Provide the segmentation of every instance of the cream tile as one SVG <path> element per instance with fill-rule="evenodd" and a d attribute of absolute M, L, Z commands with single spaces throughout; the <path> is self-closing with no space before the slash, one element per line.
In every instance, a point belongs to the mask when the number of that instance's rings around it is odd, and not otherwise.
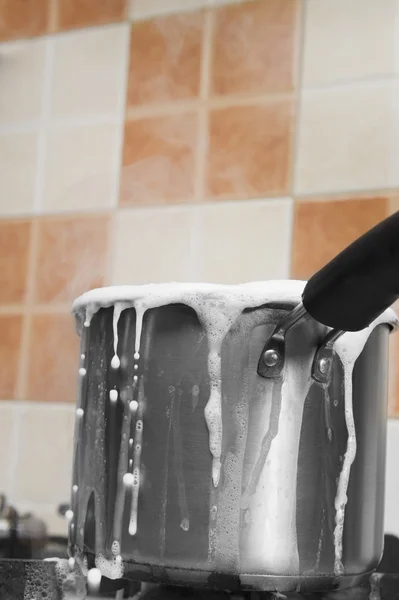
<path fill-rule="evenodd" d="M 375 82 L 358 84 L 303 93 L 299 121 L 299 138 L 296 161 L 295 193 L 309 193 L 384 188 L 395 185 L 399 175 L 396 163 L 398 159 L 396 129 L 398 125 L 398 84 L 394 82 Z"/>
<path fill-rule="evenodd" d="M 176 281 L 187 281 L 191 279 L 191 225 L 194 213 L 189 207 L 171 207 L 169 208 L 139 209 L 133 210 L 126 209 L 118 211 L 115 224 L 112 270 L 111 280 L 113 284 L 137 284 Z"/>
<path fill-rule="evenodd" d="M 126 77 L 128 50 L 129 28 L 128 23 L 109 26 L 64 34 L 55 38 L 54 78 L 52 93 L 52 105 L 51 112 L 54 117 L 77 117 L 103 115 L 117 115 L 122 109 L 121 99 L 125 94 L 124 86 Z"/>
<path fill-rule="evenodd" d="M 62 128 L 53 131 L 49 134 L 48 141 L 43 203 L 43 208 L 52 212 L 60 212 L 72 210 L 81 211 L 111 207 L 116 203 L 117 189 L 120 132 L 122 124 L 108 124 Z"/>
<path fill-rule="evenodd" d="M 45 63 L 44 40 L 29 40 L 0 44 L 0 125 L 8 125 L 14 122 L 26 121 L 39 118 L 41 110 L 43 83 Z"/>
<path fill-rule="evenodd" d="M 157 15 L 161 15 L 176 12 L 185 12 L 197 9 L 207 5 L 207 0 L 130 0 L 129 7 L 129 15 L 131 19 L 145 19 Z"/>
<path fill-rule="evenodd" d="M 399 9 L 398 0 L 308 0 L 306 4 L 304 56 L 304 85 L 319 84 L 359 78 L 393 74 L 395 67 L 395 56 L 396 20 Z"/>
<path fill-rule="evenodd" d="M 31 213 L 33 207 L 35 187 L 37 152 L 37 134 L 33 133 L 5 133 L 0 135 L 0 215 L 22 214 Z"/>
<path fill-rule="evenodd" d="M 292 202 L 289 198 L 269 201 L 250 201 L 235 203 L 209 205 L 203 208 L 203 235 L 200 250 L 202 262 L 201 280 L 213 283 L 238 283 L 257 280 L 288 278 L 291 242 Z"/>
<path fill-rule="evenodd" d="M 15 483 L 14 497 L 16 502 L 32 502 L 40 504 L 59 504 L 69 499 L 73 454 L 73 439 L 75 410 L 73 406 L 47 404 L 25 404 L 21 414 L 21 421 L 19 435 L 19 453 L 16 471 L 18 477 Z"/>
<path fill-rule="evenodd" d="M 14 469 L 15 461 L 15 453 L 16 413 L 15 407 L 9 403 L 1 402 L 0 406 L 0 482 L 1 492 L 6 494 L 8 498 L 12 492 L 13 479 L 15 475 Z"/>

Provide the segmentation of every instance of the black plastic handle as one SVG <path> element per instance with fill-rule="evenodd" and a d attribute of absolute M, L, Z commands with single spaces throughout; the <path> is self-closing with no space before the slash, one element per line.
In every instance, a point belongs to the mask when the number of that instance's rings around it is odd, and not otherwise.
<path fill-rule="evenodd" d="M 399 297 L 399 210 L 397 212 L 380 223 L 350 245 L 311 278 L 306 285 L 302 298 L 305 309 L 314 319 L 327 326 L 346 331 L 358 331 L 366 327 Z"/>

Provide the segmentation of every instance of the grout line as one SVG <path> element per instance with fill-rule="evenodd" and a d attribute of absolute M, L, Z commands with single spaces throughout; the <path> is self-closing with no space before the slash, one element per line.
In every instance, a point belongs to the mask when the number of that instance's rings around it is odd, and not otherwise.
<path fill-rule="evenodd" d="M 37 214 L 41 212 L 44 193 L 45 184 L 47 145 L 47 126 L 49 117 L 51 98 L 51 94 L 52 78 L 54 62 L 54 42 L 48 38 L 45 42 L 45 63 L 43 83 L 42 102 L 41 112 L 39 124 L 37 165 L 34 200 L 33 207 L 33 213 Z"/>
<path fill-rule="evenodd" d="M 123 9 L 124 17 L 124 21 L 129 23 L 130 25 L 130 18 L 132 7 L 132 0 L 124 0 L 125 2 L 124 11 Z"/>
<path fill-rule="evenodd" d="M 350 79 L 344 79 L 332 81 L 330 82 L 316 83 L 309 85 L 304 85 L 302 91 L 304 93 L 313 93 L 329 91 L 336 91 L 341 89 L 345 89 L 349 87 L 366 87 L 370 85 L 391 83 L 399 80 L 399 74 L 386 73 L 385 74 L 370 76 L 366 76 Z"/>
<path fill-rule="evenodd" d="M 197 204 L 193 208 L 191 212 L 189 244 L 189 250 L 187 260 L 187 280 L 196 281 L 202 280 L 203 266 L 204 222 L 204 209 L 202 204 L 206 193 L 206 163 L 208 144 L 208 107 L 207 102 L 210 97 L 212 48 L 212 40 L 214 13 L 212 9 L 204 10 L 204 18 L 201 61 L 200 86 L 200 106 L 198 116 L 198 131 L 196 159 L 196 175 L 194 200 Z"/>
<path fill-rule="evenodd" d="M 4 306 L 0 306 L 0 315 L 19 315 L 23 316 L 25 311 L 25 309 L 24 305 L 2 305 Z"/>
<path fill-rule="evenodd" d="M 18 400 L 0 400 L 0 408 L 3 407 L 18 408 L 21 410 L 27 408 L 34 410 L 44 410 L 47 406 L 51 405 L 51 410 L 62 411 L 74 414 L 75 410 L 75 402 L 62 402 L 36 401 L 26 400 L 22 401 Z"/>
<path fill-rule="evenodd" d="M 322 191 L 293 193 L 292 198 L 297 201 L 315 202 L 342 201 L 352 199 L 365 199 L 365 200 L 377 197 L 384 197 L 397 196 L 399 193 L 399 187 L 373 188 L 368 187 L 366 188 L 358 188 L 350 190 L 328 190 Z"/>
<path fill-rule="evenodd" d="M 211 58 L 211 49 L 213 22 L 213 10 L 205 10 L 204 15 L 201 62 L 200 85 L 200 104 L 197 127 L 198 127 L 196 155 L 196 167 L 195 190 L 194 197 L 197 202 L 202 202 L 205 196 L 206 180 L 206 162 L 208 143 L 208 110 L 206 103 L 209 96 L 210 86 Z"/>
<path fill-rule="evenodd" d="M 294 226 L 295 222 L 295 204 L 293 199 L 290 199 L 287 234 L 287 238 L 286 243 L 288 247 L 288 254 L 287 269 L 286 276 L 288 279 L 292 277 L 293 253 Z"/>
<path fill-rule="evenodd" d="M 297 180 L 298 162 L 300 144 L 301 122 L 300 118 L 302 103 L 302 95 L 301 91 L 303 83 L 303 62 L 306 31 L 306 15 L 307 5 L 303 1 L 298 4 L 297 26 L 296 27 L 297 36 L 296 43 L 297 52 L 295 58 L 295 93 L 293 127 L 291 142 L 290 181 L 289 188 L 292 196 L 295 192 Z"/>
<path fill-rule="evenodd" d="M 186 112 L 196 110 L 200 108 L 215 109 L 219 109 L 228 108 L 232 106 L 253 106 L 270 102 L 276 102 L 293 98 L 295 94 L 291 91 L 285 91 L 283 92 L 263 93 L 220 96 L 209 97 L 205 100 L 194 99 L 162 104 L 147 105 L 131 107 L 127 108 L 127 119 L 132 120 L 149 117 L 154 117 L 172 113 Z"/>
<path fill-rule="evenodd" d="M 8 499 L 12 502 L 16 492 L 15 485 L 17 480 L 16 475 L 18 472 L 18 468 L 21 436 L 20 435 L 23 415 L 25 408 L 24 404 L 13 401 L 13 427 L 11 443 L 11 447 L 8 453 L 8 461 L 9 469 L 11 474 L 9 492 L 10 498 Z"/>
<path fill-rule="evenodd" d="M 396 12 L 394 20 L 394 72 L 395 76 L 399 76 L 399 4 L 397 1 L 396 6 Z"/>
<path fill-rule="evenodd" d="M 23 322 L 23 329 L 20 349 L 19 366 L 16 390 L 16 398 L 21 399 L 25 397 L 28 369 L 32 317 L 30 308 L 32 307 L 34 297 L 35 279 L 35 275 L 37 266 L 38 250 L 39 221 L 33 218 L 31 226 L 31 234 L 28 261 L 26 288 L 25 310 Z"/>
<path fill-rule="evenodd" d="M 131 27 L 127 23 L 125 33 L 124 52 L 120 67 L 120 73 L 119 90 L 117 104 L 117 112 L 118 118 L 117 133 L 115 143 L 114 162 L 113 169 L 114 177 L 113 188 L 111 194 L 111 207 L 114 208 L 118 206 L 119 202 L 120 189 L 122 177 L 124 134 L 124 129 L 128 88 L 127 90 L 130 55 L 130 43 Z"/>
<path fill-rule="evenodd" d="M 173 7 L 173 2 L 171 8 L 167 8 L 161 11 L 152 10 L 150 9 L 147 13 L 145 12 L 136 14 L 136 11 L 134 10 L 135 0 L 128 0 L 129 7 L 130 11 L 130 18 L 132 22 L 137 22 L 146 21 L 159 18 L 162 18 L 178 14 L 188 14 L 202 10 L 207 7 L 209 3 L 207 0 L 203 0 L 196 5 L 192 6 L 179 6 Z M 160 6 L 165 2 L 161 1 L 158 6 Z M 232 0 L 233 2 L 238 0 Z"/>
<path fill-rule="evenodd" d="M 58 0 L 50 0 L 49 7 L 49 33 L 53 33 L 57 32 L 58 27 L 58 23 L 59 9 Z"/>
<path fill-rule="evenodd" d="M 117 211 L 113 211 L 109 219 L 107 244 L 108 246 L 107 258 L 105 270 L 104 285 L 111 285 L 113 280 L 113 262 L 114 256 L 117 236 L 116 235 L 116 215 Z"/>
<path fill-rule="evenodd" d="M 14 314 L 23 315 L 26 313 L 33 314 L 50 314 L 69 313 L 71 309 L 70 303 L 53 303 L 49 304 L 35 304 L 31 306 L 19 305 L 6 305 L 0 306 L 0 315 L 7 315 Z"/>
<path fill-rule="evenodd" d="M 26 121 L 22 121 L 14 123 L 6 124 L 0 124 L 0 135 L 4 135 L 26 133 L 36 133 L 40 126 L 40 120 L 28 120 Z"/>
<path fill-rule="evenodd" d="M 252 206 L 268 204 L 281 204 L 281 201 L 291 200 L 291 196 L 283 195 L 285 196 L 255 197 L 246 197 L 238 199 L 226 199 L 210 200 L 206 199 L 205 202 L 201 202 L 173 204 L 169 204 L 130 206 L 122 207 L 123 211 L 148 213 L 156 211 L 171 212 L 191 210 L 192 208 L 199 207 L 237 207 L 240 203 Z"/>
<path fill-rule="evenodd" d="M 396 85 L 392 91 L 391 106 L 393 126 L 391 132 L 391 155 L 390 164 L 389 181 L 391 185 L 399 184 L 399 113 L 399 85 Z"/>

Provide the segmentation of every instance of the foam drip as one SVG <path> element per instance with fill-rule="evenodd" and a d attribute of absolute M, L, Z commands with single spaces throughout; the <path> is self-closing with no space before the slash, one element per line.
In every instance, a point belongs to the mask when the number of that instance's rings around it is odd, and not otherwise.
<path fill-rule="evenodd" d="M 344 574 L 344 568 L 342 562 L 344 521 L 345 517 L 345 508 L 348 500 L 347 495 L 351 468 L 356 456 L 357 444 L 353 409 L 352 377 L 355 364 L 373 330 L 380 324 L 388 323 L 397 328 L 399 321 L 394 312 L 390 310 L 382 314 L 368 327 L 358 332 L 345 334 L 337 340 L 334 347 L 344 367 L 344 390 L 345 420 L 348 434 L 347 447 L 344 457 L 342 469 L 340 474 L 335 502 L 336 517 L 335 521 L 336 525 L 334 531 L 335 554 L 334 571 L 337 576 Z"/>
<path fill-rule="evenodd" d="M 141 457 L 143 438 L 143 432 L 144 426 L 142 418 L 143 414 L 143 406 L 144 394 L 143 383 L 141 379 L 140 383 L 139 396 L 139 401 L 137 404 L 135 430 L 132 472 L 131 502 L 131 506 L 129 524 L 129 534 L 133 536 L 137 534 L 138 508 L 138 504 L 140 484 L 141 474 Z"/>
<path fill-rule="evenodd" d="M 140 348 L 142 331 L 144 314 L 145 314 L 146 310 L 144 303 L 140 302 L 135 302 L 136 318 L 136 324 L 135 347 L 135 352 L 134 357 L 137 361 L 140 357 Z"/>
<path fill-rule="evenodd" d="M 90 306 L 91 316 L 102 307 L 114 306 L 114 347 L 115 351 L 112 366 L 117 369 L 120 363 L 117 357 L 117 324 L 122 308 L 135 307 L 136 313 L 135 360 L 139 359 L 140 346 L 144 313 L 149 309 L 169 304 L 184 303 L 195 311 L 208 337 L 209 349 L 208 367 L 210 382 L 210 396 L 205 409 L 205 417 L 209 433 L 209 447 L 213 458 L 212 471 L 213 484 L 217 488 L 220 478 L 222 439 L 221 382 L 221 364 L 220 353 L 223 340 L 233 324 L 244 309 L 275 301 L 299 301 L 304 284 L 297 281 L 272 281 L 268 282 L 257 282 L 233 286 L 220 286 L 209 284 L 152 284 L 144 286 L 124 286 L 93 290 L 83 295 L 74 302 L 73 311 L 79 315 L 86 306 Z"/>
<path fill-rule="evenodd" d="M 113 320 L 113 332 L 114 340 L 113 344 L 114 348 L 114 355 L 111 361 L 112 368 L 117 369 L 120 367 L 120 359 L 118 355 L 118 324 L 121 313 L 124 310 L 125 306 L 123 303 L 115 303 L 114 307 Z"/>

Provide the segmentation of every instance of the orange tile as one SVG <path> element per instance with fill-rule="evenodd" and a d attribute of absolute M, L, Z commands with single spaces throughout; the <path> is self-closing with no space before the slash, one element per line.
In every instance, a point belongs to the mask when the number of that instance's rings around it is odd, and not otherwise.
<path fill-rule="evenodd" d="M 50 4 L 51 0 L 0 0 L 0 40 L 10 39 L 20 37 L 27 37 L 44 34 L 47 31 L 49 24 Z"/>
<path fill-rule="evenodd" d="M 20 349 L 22 336 L 23 320 L 23 315 L 0 315 L 0 361 L 3 366 L 0 370 L 0 399 L 6 399 L 10 400 L 15 398 L 16 386 L 18 374 Z"/>
<path fill-rule="evenodd" d="M 76 388 L 78 374 L 79 338 L 76 332 L 72 316 L 68 314 L 40 314 L 32 317 L 29 349 L 27 383 L 25 396 L 27 400 L 59 402 L 75 402 Z"/>
<path fill-rule="evenodd" d="M 191 98 L 198 96 L 200 82 L 201 46 L 203 23 L 203 13 L 191 13 L 170 16 L 132 24 L 127 106 L 131 106 L 149 103 L 158 103 Z"/>
<path fill-rule="evenodd" d="M 25 298 L 28 263 L 28 257 L 31 233 L 31 222 L 22 220 L 20 221 L 14 221 L 2 220 L 0 223 L 0 304 L 15 304 L 23 303 Z"/>
<path fill-rule="evenodd" d="M 108 258 L 108 238 L 109 220 L 108 216 L 92 214 L 93 216 L 52 218 L 45 218 L 39 221 L 38 228 L 38 256 L 35 275 L 34 294 L 34 301 L 38 303 L 69 302 L 77 295 L 90 288 L 101 286 L 104 282 L 106 265 Z"/>
<path fill-rule="evenodd" d="M 285 91 L 291 90 L 294 85 L 294 73 L 296 34 L 296 28 L 299 4 L 297 0 L 257 0 L 257 1 L 221 7 L 216 11 L 213 38 L 213 60 L 211 70 L 211 86 L 213 94 L 228 94 Z"/>
<path fill-rule="evenodd" d="M 307 279 L 353 241 L 387 216 L 389 209 L 389 202 L 387 198 L 381 197 L 371 198 L 341 200 L 297 201 L 295 207 L 292 258 L 292 277 L 300 279 Z"/>
<path fill-rule="evenodd" d="M 193 113 L 186 113 L 131 121 L 125 123 L 125 132 L 123 165 L 121 181 L 121 206 L 139 205 L 186 201 L 192 199 L 194 186 L 194 156 L 196 148 L 197 128 L 197 115 Z"/>
<path fill-rule="evenodd" d="M 244 198 L 251 196 L 282 194 L 287 193 L 290 167 L 293 106 L 290 100 L 280 100 L 252 106 L 238 106 L 225 109 L 215 110 L 210 113 L 208 165 L 208 191 L 211 196 Z"/>
<path fill-rule="evenodd" d="M 58 29 L 62 30 L 67 29 L 97 25 L 121 21 L 125 18 L 126 4 L 126 0 L 58 0 Z"/>

